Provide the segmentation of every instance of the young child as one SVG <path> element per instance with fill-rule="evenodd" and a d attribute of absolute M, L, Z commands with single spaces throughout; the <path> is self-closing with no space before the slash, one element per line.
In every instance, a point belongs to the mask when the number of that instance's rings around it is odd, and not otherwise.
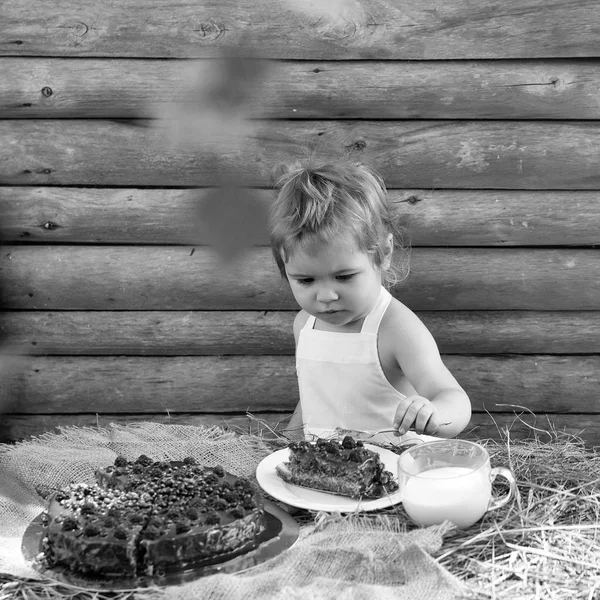
<path fill-rule="evenodd" d="M 468 425 L 471 413 L 470 399 L 443 363 L 431 333 L 413 312 L 389 293 L 384 286 L 396 284 L 398 261 L 392 262 L 395 247 L 401 248 L 401 239 L 390 210 L 383 180 L 366 166 L 339 163 L 289 166 L 274 184 L 277 192 L 270 219 L 271 244 L 275 259 L 301 310 L 295 318 L 296 362 L 300 400 L 288 426 L 289 431 L 303 431 L 307 439 L 334 436 L 336 428 L 356 430 L 396 429 L 395 442 L 420 434 L 454 437 Z M 385 441 L 391 439 L 379 436 L 372 441 Z"/>

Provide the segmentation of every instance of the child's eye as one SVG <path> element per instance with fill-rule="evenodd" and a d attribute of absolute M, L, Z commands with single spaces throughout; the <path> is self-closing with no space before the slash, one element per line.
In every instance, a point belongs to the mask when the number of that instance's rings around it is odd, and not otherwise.
<path fill-rule="evenodd" d="M 356 274 L 347 274 L 343 275 L 340 275 L 335 278 L 339 280 L 342 281 L 348 281 L 352 279 L 355 275 Z"/>
<path fill-rule="evenodd" d="M 298 284 L 306 286 L 310 285 L 314 280 L 311 278 L 306 278 L 302 279 L 298 279 L 296 280 Z"/>

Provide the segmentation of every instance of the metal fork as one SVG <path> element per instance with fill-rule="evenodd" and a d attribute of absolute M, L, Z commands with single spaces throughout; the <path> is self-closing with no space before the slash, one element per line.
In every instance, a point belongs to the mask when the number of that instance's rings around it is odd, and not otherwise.
<path fill-rule="evenodd" d="M 370 439 L 375 436 L 384 433 L 395 433 L 399 430 L 387 428 L 385 429 L 378 430 L 374 432 L 366 430 L 353 430 L 353 434 L 354 433 L 362 435 L 367 436 L 366 439 Z M 445 422 L 447 423 L 442 423 L 431 433 L 426 435 L 434 435 L 438 432 L 440 428 L 444 426 L 451 425 L 453 422 Z"/>

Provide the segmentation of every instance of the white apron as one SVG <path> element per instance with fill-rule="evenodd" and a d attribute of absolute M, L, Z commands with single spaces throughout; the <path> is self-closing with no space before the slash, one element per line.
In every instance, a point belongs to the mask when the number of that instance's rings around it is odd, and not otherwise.
<path fill-rule="evenodd" d="M 360 333 L 344 333 L 314 330 L 315 316 L 310 316 L 300 332 L 296 353 L 296 365 L 302 414 L 306 438 L 323 437 L 334 437 L 335 428 L 370 430 L 391 428 L 398 404 L 405 397 L 389 383 L 379 361 L 377 339 L 380 322 L 390 303 L 392 295 L 382 287 L 375 305 L 364 321 Z M 429 436 L 419 436 L 413 432 L 409 432 L 401 438 L 385 433 L 375 437 L 371 441 L 399 443 L 416 437 L 434 439 Z"/>

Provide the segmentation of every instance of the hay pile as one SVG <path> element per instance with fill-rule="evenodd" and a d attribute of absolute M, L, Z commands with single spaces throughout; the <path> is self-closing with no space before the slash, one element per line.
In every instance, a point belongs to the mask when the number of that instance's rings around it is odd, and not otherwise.
<path fill-rule="evenodd" d="M 493 465 L 506 465 L 512 470 L 517 481 L 519 493 L 515 501 L 494 514 L 487 514 L 482 521 L 465 531 L 456 531 L 445 540 L 442 553 L 436 560 L 468 585 L 470 593 L 466 598 L 523 599 L 573 599 L 598 600 L 600 596 L 600 453 L 585 447 L 583 441 L 576 437 L 549 431 L 530 440 L 511 442 L 510 433 L 506 431 L 502 441 L 485 440 L 481 443 L 488 449 Z"/>
<path fill-rule="evenodd" d="M 573 599 L 600 600 L 600 452 L 587 448 L 579 437 L 552 431 L 540 432 L 532 430 L 532 439 L 513 441 L 508 430 L 502 433 L 500 440 L 478 440 L 489 451 L 493 466 L 507 466 L 512 470 L 517 481 L 519 494 L 515 500 L 496 512 L 487 514 L 480 522 L 466 530 L 452 530 L 445 538 L 443 548 L 435 560 L 465 583 L 465 598 L 470 600 Z M 146 600 L 152 592 L 146 589 L 117 593 L 88 591 L 51 581 L 25 580 L 0 574 L 0 600 L 57 600 L 67 598 L 74 600 L 125 600 L 129 599 Z M 242 433 L 256 435 L 276 449 L 288 443 L 281 433 L 251 417 L 250 428 Z M 408 530 L 414 527 L 400 506 L 381 512 Z M 305 510 L 294 515 L 301 522 L 310 522 L 315 516 Z M 503 483 L 501 479 L 495 487 L 499 494 L 503 493 Z"/>

